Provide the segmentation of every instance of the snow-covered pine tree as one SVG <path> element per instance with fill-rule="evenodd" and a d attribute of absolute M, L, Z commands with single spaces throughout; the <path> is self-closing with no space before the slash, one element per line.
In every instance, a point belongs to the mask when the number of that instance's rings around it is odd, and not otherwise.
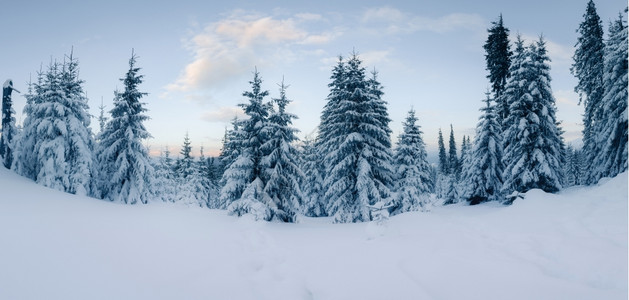
<path fill-rule="evenodd" d="M 453 126 L 451 124 L 450 138 L 449 138 L 448 161 L 448 174 L 452 175 L 455 177 L 453 178 L 458 178 L 460 171 L 460 165 L 459 160 L 457 154 L 457 150 L 456 143 L 454 135 Z"/>
<path fill-rule="evenodd" d="M 569 145 L 566 149 L 566 162 L 564 165 L 565 183 L 565 187 L 568 187 L 577 185 L 581 185 L 585 183 L 584 166 L 584 161 L 582 151 L 575 148 Z"/>
<path fill-rule="evenodd" d="M 346 65 L 342 57 L 339 56 L 337 64 L 332 70 L 331 81 L 328 85 L 330 92 L 326 99 L 326 103 L 322 111 L 318 128 L 318 137 L 315 146 L 316 147 L 321 159 L 320 164 L 325 166 L 324 156 L 336 146 L 331 143 L 331 139 L 340 133 L 335 132 L 339 130 L 336 125 L 344 119 L 344 113 L 340 108 L 341 102 L 347 98 L 346 83 L 347 78 L 346 73 Z"/>
<path fill-rule="evenodd" d="M 603 82 L 605 92 L 600 107 L 600 115 L 605 117 L 596 128 L 597 138 L 596 143 L 600 149 L 594 157 L 593 167 L 589 182 L 593 183 L 604 177 L 612 177 L 627 170 L 627 148 L 628 138 L 627 134 L 628 128 L 627 103 L 628 94 L 627 89 L 627 71 L 628 65 L 627 54 L 627 26 L 621 14 L 619 18 L 610 25 L 609 36 L 605 50 L 604 78 Z"/>
<path fill-rule="evenodd" d="M 176 186 L 177 191 L 175 201 L 182 204 L 187 205 L 204 207 L 207 206 L 208 198 L 208 192 L 205 187 L 199 165 L 194 160 L 191 154 L 192 148 L 188 133 L 186 133 L 180 152 L 181 157 L 177 159 L 175 164 Z"/>
<path fill-rule="evenodd" d="M 265 183 L 263 179 L 261 159 L 263 158 L 262 146 L 268 137 L 264 131 L 271 107 L 268 103 L 264 103 L 264 97 L 268 96 L 268 91 L 261 89 L 262 80 L 256 68 L 251 85 L 251 91 L 244 91 L 243 96 L 247 98 L 248 103 L 239 104 L 248 118 L 241 120 L 239 126 L 240 130 L 237 139 L 240 149 L 238 155 L 223 174 L 222 180 L 224 184 L 221 190 L 220 202 L 226 204 L 230 214 L 240 216 L 249 213 L 253 214 L 256 219 L 263 220 L 270 220 L 272 216 L 268 206 L 264 205 L 264 189 Z"/>
<path fill-rule="evenodd" d="M 476 129 L 476 135 L 472 152 L 466 165 L 466 186 L 463 190 L 464 198 L 472 205 L 487 201 L 503 200 L 500 194 L 503 185 L 502 176 L 503 169 L 502 156 L 502 141 L 500 123 L 498 123 L 498 117 L 489 92 L 486 92 L 485 107 L 481 108 L 482 114 Z"/>
<path fill-rule="evenodd" d="M 587 163 L 592 163 L 596 155 L 600 150 L 600 145 L 596 143 L 596 138 L 600 133 L 594 129 L 604 116 L 596 114 L 599 110 L 601 100 L 603 96 L 603 61 L 604 52 L 603 29 L 601 20 L 597 13 L 594 2 L 591 0 L 587 4 L 586 13 L 583 15 L 584 19 L 577 31 L 579 33 L 573 58 L 574 62 L 571 68 L 571 73 L 578 79 L 578 83 L 574 90 L 580 95 L 580 103 L 583 103 L 585 111 L 583 117 L 583 147 Z M 597 167 L 590 164 L 587 169 L 591 171 Z"/>
<path fill-rule="evenodd" d="M 527 66 L 531 62 L 527 62 L 528 56 L 522 37 L 518 34 L 515 41 L 515 48 L 510 67 L 509 74 L 510 74 L 502 97 L 503 102 L 508 106 L 511 115 L 511 106 L 516 99 L 521 99 L 527 92 L 527 86 L 519 84 L 527 81 Z M 503 153 L 504 155 L 511 139 L 507 138 L 507 134 L 506 129 L 512 126 L 518 126 L 512 122 L 518 122 L 522 116 L 512 118 L 508 116 L 507 118 L 502 120 L 501 126 L 502 130 Z M 503 161 L 503 166 L 506 166 L 505 161 Z"/>
<path fill-rule="evenodd" d="M 21 147 L 15 161 L 15 169 L 19 174 L 28 177 L 45 186 L 59 190 L 76 194 L 85 195 L 90 194 L 93 188 L 92 181 L 94 171 L 93 144 L 93 136 L 89 128 L 90 118 L 88 111 L 87 99 L 82 89 L 83 81 L 78 78 L 78 62 L 71 54 L 63 64 L 51 63 L 47 71 L 38 73 L 38 82 L 31 87 L 27 96 L 27 104 L 24 111 L 27 115 L 20 143 Z"/>
<path fill-rule="evenodd" d="M 136 66 L 137 57 L 133 51 L 129 63 L 129 69 L 124 78 L 119 79 L 124 83 L 124 92 L 115 92 L 114 107 L 110 112 L 111 117 L 100 137 L 99 149 L 97 153 L 102 181 L 103 198 L 128 204 L 148 203 L 151 192 L 151 181 L 154 172 L 146 147 L 142 144 L 142 140 L 152 137 L 145 128 L 143 122 L 149 118 L 144 114 L 147 110 L 141 100 L 147 93 L 139 92 L 138 87 L 143 81 L 143 75 L 139 75 L 140 68 Z"/>
<path fill-rule="evenodd" d="M 176 177 L 174 170 L 174 164 L 167 146 L 160 152 L 160 156 L 157 160 L 154 166 L 155 176 L 153 183 L 154 188 L 153 191 L 156 198 L 160 199 L 164 202 L 175 202 L 176 198 L 176 190 L 177 186 Z"/>
<path fill-rule="evenodd" d="M 467 199 L 466 193 L 467 187 L 469 183 L 470 172 L 473 162 L 473 146 L 469 139 L 469 137 L 463 136 L 461 147 L 461 155 L 459 160 L 461 165 L 460 169 L 461 169 L 458 181 L 457 182 L 457 186 L 461 200 Z"/>
<path fill-rule="evenodd" d="M 436 173 L 435 190 L 437 198 L 444 198 L 447 193 L 448 185 L 449 167 L 448 158 L 444 143 L 442 132 L 440 127 L 438 135 L 439 160 L 438 169 Z"/>
<path fill-rule="evenodd" d="M 192 148 L 188 132 L 186 132 L 182 146 L 180 152 L 181 157 L 178 158 L 175 163 L 175 172 L 178 178 L 182 178 L 185 179 L 189 176 L 195 172 L 194 161 L 193 157 L 191 156 Z"/>
<path fill-rule="evenodd" d="M 271 215 L 270 219 L 285 222 L 294 222 L 304 202 L 304 197 L 301 186 L 304 181 L 305 176 L 300 166 L 299 153 L 293 143 L 299 140 L 295 134 L 299 131 L 292 126 L 292 120 L 298 118 L 294 115 L 286 112 L 286 107 L 291 101 L 286 96 L 286 86 L 282 80 L 279 97 L 272 100 L 277 106 L 277 110 L 273 111 L 269 116 L 267 124 L 264 130 L 268 137 L 266 141 L 262 146 L 262 151 L 265 155 L 261 162 L 264 169 L 263 175 L 265 180 L 265 203 L 269 208 Z"/>
<path fill-rule="evenodd" d="M 316 147 L 317 142 L 307 136 L 302 145 L 302 157 L 303 165 L 302 170 L 304 171 L 305 179 L 302 188 L 305 198 L 305 202 L 303 206 L 303 214 L 310 217 L 320 217 L 327 216 L 325 209 L 326 205 L 323 196 L 323 170 L 320 157 Z"/>
<path fill-rule="evenodd" d="M 348 61 L 343 72 L 337 71 L 338 65 L 333 72 L 333 80 L 339 79 L 334 76 L 338 73 L 346 79 L 340 81 L 340 92 L 335 92 L 336 83 L 331 84 L 331 94 L 338 94 L 339 98 L 333 97 L 327 101 L 339 101 L 334 109 L 336 118 L 322 118 L 321 128 L 329 127 L 325 131 L 330 134 L 325 135 L 324 160 L 326 168 L 324 183 L 326 189 L 325 198 L 329 200 L 328 213 L 335 216 L 335 222 L 356 222 L 367 221 L 371 219 L 369 206 L 388 198 L 392 179 L 390 140 L 388 124 L 388 116 L 383 116 L 379 108 L 381 104 L 381 94 L 373 93 L 377 88 L 373 82 L 365 79 L 365 70 L 358 56 L 354 53 Z"/>
<path fill-rule="evenodd" d="M 218 182 L 219 178 L 217 176 L 217 165 L 215 165 L 215 160 L 211 157 L 205 157 L 204 151 L 204 147 L 201 145 L 199 160 L 196 162 L 197 166 L 197 171 L 199 174 L 198 178 L 199 184 L 197 188 L 198 193 L 202 193 L 204 198 L 206 202 L 203 206 L 210 208 L 215 208 L 216 204 L 218 201 Z"/>
<path fill-rule="evenodd" d="M 393 157 L 395 174 L 394 181 L 394 187 L 397 193 L 393 213 L 401 213 L 414 210 L 427 210 L 429 202 L 429 194 L 432 190 L 434 184 L 430 177 L 431 168 L 427 160 L 427 156 L 420 126 L 416 123 L 418 119 L 415 115 L 415 111 L 411 108 L 403 124 L 403 132 L 399 135 L 396 149 Z"/>
<path fill-rule="evenodd" d="M 442 132 L 440 127 L 438 136 L 439 158 L 439 170 L 441 174 L 449 174 L 449 167 L 448 160 L 444 143 Z"/>
<path fill-rule="evenodd" d="M 512 53 L 510 49 L 509 36 L 509 29 L 504 26 L 503 21 L 502 14 L 500 14 L 498 21 L 492 22 L 492 26 L 488 30 L 488 37 L 483 47 L 485 50 L 486 69 L 490 73 L 486 76 L 490 81 L 494 97 L 497 101 L 498 118 L 499 124 L 506 118 L 509 112 L 509 108 L 506 102 L 501 97 L 505 89 L 506 83 L 509 76 L 509 71 Z"/>
<path fill-rule="evenodd" d="M 96 160 L 93 149 L 95 144 L 91 130 L 89 127 L 91 119 L 89 112 L 88 100 L 82 87 L 84 81 L 79 78 L 79 72 L 78 61 L 71 53 L 64 62 L 60 81 L 65 97 L 65 105 L 68 111 L 66 117 L 67 130 L 66 145 L 66 161 L 68 162 L 69 186 L 65 191 L 75 194 L 84 195 L 91 194 L 95 184 L 93 179 L 97 173 Z"/>
<path fill-rule="evenodd" d="M 100 113 L 98 118 L 99 126 L 99 134 L 104 131 L 108 118 L 105 114 L 105 107 L 103 103 L 103 99 L 101 97 L 101 104 L 99 107 Z"/>
<path fill-rule="evenodd" d="M 510 87 L 517 86 L 525 89 L 519 98 L 511 98 L 510 114 L 507 120 L 509 126 L 504 134 L 507 145 L 505 149 L 503 161 L 505 166 L 503 177 L 504 182 L 502 190 L 506 196 L 514 191 L 525 192 L 531 189 L 538 188 L 548 192 L 557 192 L 561 187 L 561 181 L 563 176 L 561 167 L 563 144 L 555 114 L 555 102 L 550 85 L 549 61 L 544 40 L 540 37 L 539 41 L 530 45 L 525 52 L 524 61 L 514 61 L 514 65 L 520 68 L 511 74 L 510 83 L 507 84 L 507 94 Z M 516 60 L 521 59 L 516 53 Z"/>
<path fill-rule="evenodd" d="M 15 125 L 15 112 L 12 103 L 12 92 L 15 90 L 13 86 L 13 81 L 8 78 L 3 85 L 2 112 L 2 130 L 0 133 L 0 157 L 4 166 L 7 168 L 11 168 L 13 157 L 13 147 L 14 149 L 13 140 L 17 133 Z"/>
<path fill-rule="evenodd" d="M 36 130 L 37 126 L 42 119 L 34 116 L 35 108 L 41 103 L 42 99 L 37 88 L 43 85 L 44 72 L 40 69 L 37 73 L 37 79 L 36 83 L 29 81 L 27 93 L 25 94 L 26 102 L 23 112 L 26 116 L 23 122 L 22 129 L 15 140 L 14 157 L 13 162 L 11 167 L 16 173 L 33 180 L 36 180 L 36 163 L 34 150 L 37 139 Z"/>

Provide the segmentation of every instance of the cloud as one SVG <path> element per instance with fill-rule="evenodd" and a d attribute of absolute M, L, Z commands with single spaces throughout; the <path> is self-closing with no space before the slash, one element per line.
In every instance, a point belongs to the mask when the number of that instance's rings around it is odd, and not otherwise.
<path fill-rule="evenodd" d="M 235 117 L 242 118 L 244 117 L 244 113 L 240 107 L 228 106 L 230 107 L 220 107 L 217 109 L 211 111 L 207 111 L 202 114 L 201 119 L 208 122 L 215 122 L 226 123 L 231 121 Z"/>
<path fill-rule="evenodd" d="M 297 45 L 318 45 L 328 43 L 338 36 L 333 33 L 311 33 L 299 26 L 302 22 L 321 20 L 321 15 L 302 13 L 292 17 L 280 18 L 236 11 L 221 20 L 210 24 L 200 31 L 190 36 L 184 40 L 184 45 L 193 55 L 193 60 L 187 64 L 180 75 L 176 80 L 165 87 L 168 92 L 176 91 L 186 92 L 219 88 L 225 83 L 249 73 L 254 66 L 273 65 L 281 60 L 292 57 L 293 48 Z"/>
<path fill-rule="evenodd" d="M 363 14 L 359 21 L 368 27 L 370 31 L 391 34 L 407 34 L 422 31 L 426 31 L 438 33 L 444 33 L 459 30 L 483 31 L 485 26 L 485 21 L 481 16 L 476 14 L 454 13 L 438 18 L 433 18 L 408 14 L 394 8 L 389 7 L 369 8 Z"/>

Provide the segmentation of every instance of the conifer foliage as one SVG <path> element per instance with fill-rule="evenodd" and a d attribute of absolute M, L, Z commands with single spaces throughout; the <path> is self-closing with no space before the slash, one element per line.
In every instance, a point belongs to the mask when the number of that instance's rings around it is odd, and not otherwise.
<path fill-rule="evenodd" d="M 506 118 L 509 112 L 509 107 L 502 97 L 509 74 L 512 53 L 510 49 L 509 36 L 509 29 L 504 26 L 501 13 L 497 22 L 492 22 L 492 27 L 488 29 L 488 38 L 483 47 L 486 52 L 485 56 L 486 64 L 486 68 L 489 72 L 488 78 L 491 84 L 491 88 L 494 93 L 494 98 L 497 99 L 497 115 L 499 124 Z"/>
<path fill-rule="evenodd" d="M 389 120 L 379 83 L 375 77 L 370 80 L 366 79 L 365 69 L 355 52 L 345 64 L 341 58 L 333 71 L 328 102 L 322 114 L 320 128 L 321 140 L 320 150 L 325 165 L 324 196 L 329 201 L 327 209 L 329 215 L 333 215 L 336 222 L 358 222 L 371 220 L 369 206 L 389 198 L 392 181 L 391 150 Z"/>
<path fill-rule="evenodd" d="M 303 170 L 305 178 L 302 189 L 305 199 L 303 210 L 304 215 L 311 217 L 318 217 L 327 216 L 326 210 L 326 203 L 323 197 L 323 172 L 324 172 L 319 154 L 316 147 L 317 142 L 311 138 L 307 137 L 303 142 L 301 154 L 301 158 L 303 162 L 302 170 Z"/>
<path fill-rule="evenodd" d="M 561 166 L 563 147 L 563 142 L 561 138 L 561 131 L 555 116 L 555 102 L 550 85 L 549 60 L 546 51 L 545 41 L 541 37 L 538 41 L 532 44 L 525 50 L 518 43 L 514 65 L 515 69 L 507 85 L 507 94 L 520 96 L 511 98 L 510 114 L 507 120 L 508 127 L 504 134 L 507 145 L 505 149 L 504 158 L 505 169 L 503 173 L 504 184 L 503 191 L 507 194 L 514 192 L 525 192 L 536 187 L 547 192 L 556 192 L 561 188 L 563 175 Z"/>
<path fill-rule="evenodd" d="M 591 0 L 588 3 L 584 18 L 577 31 L 579 34 L 573 59 L 574 63 L 571 68 L 572 74 L 576 76 L 578 80 L 575 90 L 580 96 L 580 103 L 583 103 L 585 110 L 583 117 L 583 140 L 585 152 L 588 162 L 594 162 L 594 156 L 599 152 L 600 147 L 595 138 L 600 134 L 595 128 L 604 116 L 600 115 L 600 106 L 604 91 L 603 82 L 604 44 L 602 23 L 597 13 L 594 2 Z M 592 164 L 588 169 L 595 168 Z"/>
<path fill-rule="evenodd" d="M 0 133 L 0 158 L 3 164 L 6 168 L 10 168 L 13 160 L 13 147 L 14 149 L 13 140 L 17 133 L 15 125 L 15 113 L 12 102 L 12 92 L 14 91 L 13 82 L 11 79 L 7 79 L 3 85 L 2 108 L 1 116 L 2 120 L 2 129 Z"/>
<path fill-rule="evenodd" d="M 627 170 L 627 146 L 628 140 L 627 133 L 628 129 L 627 104 L 627 75 L 628 64 L 627 57 L 627 26 L 621 14 L 618 19 L 611 24 L 608 39 L 605 50 L 604 68 L 604 95 L 597 115 L 604 116 L 596 127 L 596 143 L 600 150 L 595 153 L 591 174 L 590 182 L 595 182 L 602 177 L 612 177 Z"/>
<path fill-rule="evenodd" d="M 397 146 L 393 157 L 395 172 L 395 188 L 397 195 L 395 201 L 395 212 L 400 213 L 415 210 L 428 210 L 429 197 L 428 195 L 433 189 L 433 183 L 430 177 L 431 168 L 427 160 L 427 154 L 419 125 L 416 123 L 418 119 L 415 115 L 415 111 L 411 109 L 403 123 L 403 132 L 399 135 Z"/>
<path fill-rule="evenodd" d="M 88 111 L 87 99 L 82 87 L 83 81 L 78 78 L 79 69 L 77 60 L 70 53 L 62 64 L 53 61 L 49 66 L 47 71 L 38 73 L 38 81 L 29 88 L 29 92 L 26 96 L 27 102 L 24 111 L 27 116 L 24 122 L 24 127 L 14 165 L 16 172 L 50 188 L 82 195 L 90 194 L 92 190 L 92 176 L 94 171 L 93 146 L 93 137 L 89 128 L 90 118 Z"/>
<path fill-rule="evenodd" d="M 220 202 L 227 206 L 230 214 L 241 216 L 249 213 L 253 214 L 256 219 L 269 220 L 273 217 L 269 207 L 264 204 L 265 200 L 264 190 L 263 167 L 261 163 L 263 156 L 262 148 L 267 136 L 264 130 L 268 119 L 270 107 L 269 103 L 264 103 L 264 99 L 269 93 L 261 87 L 262 79 L 256 69 L 251 83 L 251 91 L 244 91 L 243 96 L 247 98 L 248 102 L 240 105 L 248 117 L 239 122 L 238 126 L 240 129 L 235 140 L 240 149 L 238 154 L 225 171 L 222 178 L 224 184 L 221 190 Z"/>
<path fill-rule="evenodd" d="M 500 132 L 500 125 L 497 120 L 497 115 L 489 93 L 487 93 L 485 101 L 485 107 L 481 108 L 482 114 L 476 129 L 476 136 L 470 161 L 465 163 L 468 165 L 464 173 L 466 188 L 464 192 L 464 198 L 472 204 L 476 204 L 487 201 L 501 200 L 500 193 L 503 184 L 502 179 L 503 166 L 502 161 L 502 138 Z"/>
<path fill-rule="evenodd" d="M 284 222 L 294 222 L 304 202 L 304 195 L 300 189 L 305 177 L 300 166 L 300 154 L 294 144 L 298 139 L 295 134 L 299 131 L 292 127 L 292 120 L 298 118 L 294 115 L 286 112 L 286 106 L 291 102 L 286 95 L 286 86 L 282 80 L 280 87 L 280 97 L 272 99 L 277 109 L 270 114 L 265 131 L 268 138 L 262 146 L 264 156 L 261 162 L 264 168 L 265 188 L 266 205 L 270 208 L 272 219 Z"/>
<path fill-rule="evenodd" d="M 147 94 L 139 91 L 138 87 L 143 81 L 143 75 L 139 75 L 140 68 L 136 66 L 137 56 L 133 52 L 129 62 L 129 69 L 124 78 L 119 79 L 123 82 L 124 88 L 123 92 L 115 92 L 114 107 L 110 112 L 111 117 L 100 137 L 99 148 L 97 152 L 101 178 L 101 190 L 103 198 L 128 204 L 145 203 L 149 201 L 151 194 L 150 186 L 154 171 L 146 147 L 142 144 L 142 140 L 152 137 L 145 128 L 143 122 L 149 118 L 144 114 L 147 110 L 141 100 Z"/>

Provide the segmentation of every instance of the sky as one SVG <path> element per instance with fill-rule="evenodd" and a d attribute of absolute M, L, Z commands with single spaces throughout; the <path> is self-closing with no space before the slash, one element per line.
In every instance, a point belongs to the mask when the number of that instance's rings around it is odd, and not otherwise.
<path fill-rule="evenodd" d="M 242 114 L 237 105 L 246 101 L 242 94 L 248 88 L 256 68 L 263 78 L 263 88 L 270 91 L 270 98 L 279 96 L 278 85 L 283 79 L 289 86 L 286 96 L 294 102 L 286 109 L 300 118 L 294 121 L 302 139 L 315 133 L 328 91 L 331 70 L 339 55 L 346 57 L 356 50 L 368 70 L 377 70 L 388 102 L 393 142 L 402 129 L 402 123 L 409 109 L 415 108 L 430 154 L 436 151 L 438 129 L 442 129 L 447 139 L 451 123 L 459 146 L 463 135 L 473 136 L 489 83 L 486 77 L 483 45 L 487 37 L 487 30 L 501 13 L 513 40 L 519 32 L 528 44 L 542 35 L 546 39 L 551 63 L 552 86 L 566 142 L 580 145 L 583 109 L 574 90 L 577 81 L 570 73 L 578 25 L 582 21 L 587 0 L 473 1 L 259 1 L 185 1 L 170 2 L 109 0 L 105 1 L 15 1 L 0 8 L 0 26 L 3 30 L 0 54 L 0 80 L 13 79 L 15 88 L 25 92 L 30 78 L 36 78 L 37 70 L 55 60 L 61 60 L 74 49 L 92 115 L 98 117 L 101 100 L 107 112 L 112 108 L 114 90 L 122 88 L 121 78 L 126 73 L 132 48 L 139 57 L 137 63 L 146 81 L 138 88 L 149 95 L 144 98 L 150 119 L 145 125 L 153 137 L 145 142 L 155 156 L 166 147 L 177 155 L 185 134 L 189 134 L 196 155 L 202 145 L 206 155 L 218 155 L 225 130 L 234 116 Z M 594 1 L 607 33 L 607 26 L 628 4 L 622 0 Z M 26 117 L 21 112 L 26 100 L 20 94 L 13 95 L 18 124 Z M 90 127 L 98 133 L 98 121 L 94 118 Z"/>

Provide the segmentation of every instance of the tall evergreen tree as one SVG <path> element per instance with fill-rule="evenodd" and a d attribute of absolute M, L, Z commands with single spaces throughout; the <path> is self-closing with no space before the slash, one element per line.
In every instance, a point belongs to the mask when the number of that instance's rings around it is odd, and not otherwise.
<path fill-rule="evenodd" d="M 446 152 L 444 141 L 441 129 L 439 129 L 438 139 L 439 155 L 439 170 L 441 174 L 447 174 L 449 173 L 449 169 L 448 158 Z"/>
<path fill-rule="evenodd" d="M 104 131 L 108 119 L 105 114 L 105 106 L 104 106 L 102 98 L 101 99 L 101 104 L 99 107 L 100 113 L 98 118 L 99 126 L 99 134 Z"/>
<path fill-rule="evenodd" d="M 501 97 L 505 89 L 506 83 L 509 76 L 509 70 L 511 62 L 512 51 L 510 50 L 509 35 L 509 29 L 504 26 L 503 21 L 502 14 L 500 14 L 498 21 L 492 22 L 492 26 L 488 30 L 488 37 L 483 47 L 485 50 L 486 69 L 490 72 L 487 78 L 489 78 L 494 96 L 497 102 L 498 118 L 499 124 L 506 118 L 509 112 L 509 108 L 504 98 Z"/>
<path fill-rule="evenodd" d="M 596 143 L 601 150 L 595 154 L 589 182 L 595 182 L 602 177 L 612 177 L 627 170 L 627 146 L 628 140 L 627 133 L 628 129 L 627 104 L 628 95 L 627 90 L 627 71 L 628 67 L 627 54 L 627 26 L 621 14 L 619 18 L 610 25 L 609 34 L 605 52 L 604 87 L 605 92 L 597 115 L 605 116 L 596 127 L 597 136 Z"/>
<path fill-rule="evenodd" d="M 399 136 L 393 159 L 395 171 L 395 188 L 397 195 L 395 202 L 394 214 L 414 210 L 426 210 L 429 203 L 428 193 L 432 190 L 434 184 L 430 177 L 431 168 L 427 160 L 427 156 L 420 126 L 416 123 L 418 119 L 415 115 L 415 111 L 411 108 L 403 125 L 403 131 Z"/>
<path fill-rule="evenodd" d="M 508 194 L 514 191 L 525 192 L 536 187 L 547 192 L 557 192 L 561 187 L 561 181 L 563 176 L 561 167 L 563 144 L 555 114 L 556 109 L 555 102 L 550 85 L 549 61 L 544 40 L 540 37 L 539 41 L 530 45 L 526 52 L 525 61 L 519 64 L 522 69 L 512 74 L 511 80 L 524 80 L 512 84 L 518 85 L 525 88 L 525 92 L 520 98 L 512 99 L 508 121 L 509 127 L 503 136 L 507 141 L 504 158 L 505 168 L 503 175 L 503 191 Z"/>
<path fill-rule="evenodd" d="M 581 185 L 585 183 L 584 165 L 584 161 L 582 151 L 578 150 L 571 146 L 568 146 L 566 150 L 566 162 L 564 165 L 565 182 L 565 186 L 568 187 L 577 185 Z"/>
<path fill-rule="evenodd" d="M 438 137 L 439 159 L 438 169 L 436 173 L 435 186 L 435 190 L 437 198 L 444 198 L 447 193 L 449 183 L 449 179 L 448 179 L 450 171 L 448 158 L 446 149 L 444 143 L 444 139 L 440 127 Z"/>
<path fill-rule="evenodd" d="M 20 144 L 21 148 L 17 154 L 15 164 L 16 172 L 32 179 L 41 184 L 51 188 L 75 194 L 86 195 L 92 193 L 92 179 L 94 171 L 93 144 L 93 136 L 89 128 L 90 118 L 88 111 L 87 99 L 82 88 L 83 81 L 78 78 L 78 62 L 71 54 L 63 64 L 51 63 L 47 71 L 38 75 L 38 80 L 27 96 L 27 104 L 24 111 L 27 115 Z"/>
<path fill-rule="evenodd" d="M 164 202 L 176 202 L 177 188 L 176 175 L 174 171 L 174 164 L 172 159 L 170 156 L 170 152 L 166 146 L 165 149 L 160 152 L 160 156 L 157 160 L 154 166 L 155 173 L 154 174 L 154 194 L 156 199 L 160 199 Z"/>
<path fill-rule="evenodd" d="M 509 107 L 510 114 L 511 114 L 513 102 L 522 98 L 527 93 L 527 89 L 525 85 L 520 83 L 527 82 L 528 78 L 526 72 L 528 72 L 528 65 L 531 63 L 527 61 L 527 52 L 524 45 L 524 42 L 518 33 L 515 43 L 515 49 L 509 71 L 510 76 L 507 82 L 502 99 L 503 103 Z M 513 126 L 518 126 L 512 122 L 518 122 L 521 116 L 517 117 L 508 117 L 502 120 L 501 128 L 503 133 L 503 149 L 507 148 L 511 139 L 506 138 L 506 129 Z M 523 106 L 518 109 L 522 110 Z M 521 105 L 522 103 L 517 104 Z"/>
<path fill-rule="evenodd" d="M 348 61 L 344 71 L 339 71 L 340 63 L 333 71 L 333 84 L 331 84 L 331 93 L 334 97 L 329 97 L 328 104 L 336 103 L 330 118 L 322 116 L 321 128 L 326 128 L 322 137 L 327 139 L 324 145 L 324 160 L 326 168 L 324 184 L 325 198 L 329 200 L 328 212 L 335 217 L 335 222 L 358 222 L 371 220 L 369 206 L 389 198 L 392 179 L 390 140 L 388 124 L 389 120 L 380 108 L 382 104 L 381 94 L 374 93 L 377 88 L 373 81 L 365 79 L 365 70 L 357 55 L 353 54 Z M 339 74 L 344 78 L 334 78 Z"/>
<path fill-rule="evenodd" d="M 502 157 L 502 142 L 500 126 L 494 106 L 491 102 L 492 100 L 488 91 L 485 101 L 486 106 L 480 109 L 483 113 L 479 120 L 476 130 L 476 136 L 470 161 L 466 163 L 469 167 L 465 171 L 466 183 L 466 187 L 463 193 L 463 197 L 473 205 L 487 201 L 502 200 L 500 193 L 503 184 L 502 177 L 503 168 Z"/>
<path fill-rule="evenodd" d="M 270 220 L 272 216 L 268 206 L 264 204 L 264 185 L 261 160 L 263 157 L 262 146 L 268 136 L 264 131 L 268 118 L 270 107 L 269 103 L 264 103 L 264 97 L 268 96 L 268 91 L 261 89 L 262 80 L 256 68 L 253 80 L 249 82 L 251 86 L 251 91 L 244 91 L 243 96 L 247 98 L 248 103 L 240 104 L 248 118 L 241 121 L 239 125 L 240 131 L 237 139 L 240 149 L 238 155 L 223 174 L 222 180 L 224 184 L 221 190 L 220 202 L 227 205 L 230 214 L 239 216 L 249 213 L 253 214 L 256 219 Z"/>
<path fill-rule="evenodd" d="M 136 66 L 137 57 L 133 51 L 129 63 L 129 69 L 124 78 L 119 79 L 125 84 L 123 92 L 115 92 L 114 107 L 110 112 L 111 117 L 100 137 L 99 149 L 97 153 L 101 172 L 103 197 L 110 200 L 129 204 L 148 203 L 151 192 L 150 186 L 154 171 L 146 147 L 142 144 L 142 140 L 152 137 L 145 128 L 143 122 L 149 118 L 144 114 L 147 110 L 141 100 L 147 93 L 139 92 L 138 87 L 143 81 L 143 75 L 139 75 L 140 68 Z"/>
<path fill-rule="evenodd" d="M 14 89 L 12 79 L 5 80 L 3 87 L 2 110 L 2 130 L 0 133 L 0 157 L 3 161 L 3 165 L 7 168 L 10 168 L 13 160 L 13 140 L 16 134 L 15 119 L 15 112 L 12 103 L 12 93 L 14 90 L 20 92 Z"/>
<path fill-rule="evenodd" d="M 578 83 L 574 90 L 580 95 L 580 103 L 583 103 L 585 110 L 583 117 L 583 122 L 584 126 L 583 133 L 583 148 L 589 162 L 593 162 L 596 155 L 599 151 L 600 147 L 596 142 L 596 137 L 600 134 L 594 129 L 604 116 L 597 115 L 603 95 L 603 64 L 604 48 L 602 23 L 597 13 L 594 2 L 590 0 L 587 5 L 585 14 L 583 15 L 584 19 L 577 31 L 579 34 L 573 58 L 574 62 L 571 68 L 572 74 L 577 77 Z M 587 168 L 591 170 L 596 167 L 591 165 Z"/>
<path fill-rule="evenodd" d="M 286 112 L 286 107 L 291 101 L 286 96 L 286 86 L 282 80 L 280 87 L 280 97 L 273 100 L 278 109 L 270 114 L 265 132 L 268 136 L 267 140 L 262 146 L 264 156 L 262 163 L 264 169 L 265 185 L 264 190 L 266 195 L 265 202 L 271 213 L 271 220 L 276 220 L 284 222 L 294 222 L 304 200 L 304 195 L 300 187 L 305 177 L 300 167 L 299 154 L 293 143 L 298 140 L 295 134 L 299 131 L 292 126 L 292 120 L 298 118 L 294 115 Z"/>
<path fill-rule="evenodd" d="M 178 158 L 175 165 L 175 171 L 178 177 L 185 179 L 191 175 L 195 172 L 194 159 L 191 154 L 192 148 L 188 133 L 186 132 L 182 146 L 180 152 L 181 157 Z"/>
<path fill-rule="evenodd" d="M 458 177 L 460 169 L 460 165 L 457 154 L 457 149 L 452 124 L 451 127 L 450 136 L 449 140 L 448 159 L 448 174 L 453 175 L 455 178 Z"/>

